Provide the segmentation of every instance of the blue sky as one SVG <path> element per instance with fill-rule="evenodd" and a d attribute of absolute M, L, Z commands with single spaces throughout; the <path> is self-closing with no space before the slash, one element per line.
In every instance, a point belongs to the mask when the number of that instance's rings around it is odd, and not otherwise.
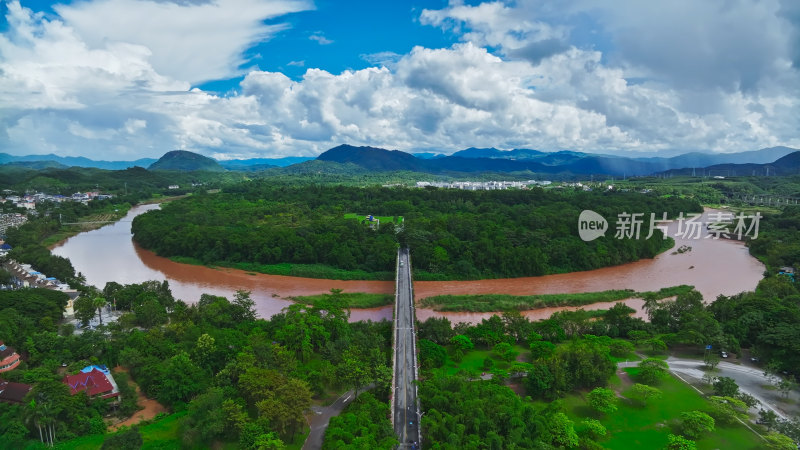
<path fill-rule="evenodd" d="M 642 2 L 637 0 L 518 0 L 514 2 L 269 0 L 86 0 L 56 4 L 41 1 L 5 0 L 0 11 L 0 151 L 15 154 L 51 153 L 109 159 L 153 158 L 177 147 L 220 158 L 311 156 L 342 143 L 415 151 L 451 152 L 471 146 L 668 154 L 694 150 L 732 152 L 781 145 L 800 147 L 800 8 L 794 0 L 771 0 Z"/>

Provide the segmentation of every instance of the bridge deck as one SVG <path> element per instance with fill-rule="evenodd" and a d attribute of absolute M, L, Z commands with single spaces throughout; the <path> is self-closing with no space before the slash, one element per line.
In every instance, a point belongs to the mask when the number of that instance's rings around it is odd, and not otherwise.
<path fill-rule="evenodd" d="M 421 430 L 419 425 L 420 413 L 416 382 L 418 374 L 415 339 L 415 318 L 409 254 L 407 249 L 400 249 L 398 253 L 398 261 L 396 285 L 396 296 L 394 316 L 394 357 L 392 411 L 393 426 L 400 442 L 400 448 L 418 448 L 421 440 Z"/>

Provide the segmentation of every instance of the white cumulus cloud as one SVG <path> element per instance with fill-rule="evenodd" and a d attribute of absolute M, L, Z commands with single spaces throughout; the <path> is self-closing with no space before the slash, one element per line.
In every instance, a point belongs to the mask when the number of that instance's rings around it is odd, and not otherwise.
<path fill-rule="evenodd" d="M 313 5 L 292 1 L 221 0 L 205 1 L 92 0 L 55 8 L 58 16 L 49 17 L 31 12 L 16 1 L 8 2 L 8 28 L 0 36 L 0 143 L 5 151 L 19 154 L 38 153 L 80 154 L 105 159 L 134 159 L 180 148 L 222 157 L 314 155 L 341 143 L 411 150 L 424 148 L 451 151 L 472 146 L 590 150 L 657 150 L 661 149 L 739 151 L 775 145 L 800 146 L 800 80 L 795 62 L 797 27 L 796 17 L 776 0 L 653 3 L 631 1 L 625 11 L 591 0 L 491 2 L 470 6 L 459 3 L 421 13 L 420 22 L 456 34 L 461 42 L 446 48 L 416 47 L 404 54 L 384 52 L 361 56 L 375 67 L 334 73 L 311 66 L 295 81 L 282 73 L 248 69 L 238 91 L 223 96 L 190 87 L 200 81 L 241 74 L 243 51 L 259 40 L 270 38 L 277 28 L 262 21 Z M 598 33 L 598 46 L 584 45 L 575 40 L 581 25 Z"/>

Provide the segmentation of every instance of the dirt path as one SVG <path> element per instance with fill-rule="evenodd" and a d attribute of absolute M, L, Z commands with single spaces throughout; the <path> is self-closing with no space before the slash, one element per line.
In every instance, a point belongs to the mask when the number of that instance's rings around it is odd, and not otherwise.
<path fill-rule="evenodd" d="M 634 383 L 629 374 L 624 370 L 620 369 L 617 373 L 619 377 L 621 383 L 617 392 L 618 397 L 623 397 L 622 392 L 631 387 Z"/>
<path fill-rule="evenodd" d="M 123 426 L 131 426 L 136 424 L 143 420 L 149 420 L 153 418 L 159 413 L 167 411 L 165 407 L 155 400 L 147 398 L 141 391 L 138 385 L 129 379 L 129 384 L 135 387 L 138 398 L 137 404 L 143 408 L 135 413 L 129 418 L 116 424 L 109 426 L 109 430 L 114 431 Z M 120 366 L 118 366 L 113 369 L 114 372 L 128 372 L 127 369 Z"/>

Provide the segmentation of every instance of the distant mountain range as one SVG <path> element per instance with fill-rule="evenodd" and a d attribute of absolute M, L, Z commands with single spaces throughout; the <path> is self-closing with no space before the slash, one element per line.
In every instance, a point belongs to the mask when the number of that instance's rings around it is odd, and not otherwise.
<path fill-rule="evenodd" d="M 453 156 L 471 158 L 513 159 L 518 160 L 533 160 L 541 162 L 547 165 L 561 165 L 588 157 L 613 158 L 630 159 L 647 163 L 665 170 L 678 168 L 703 167 L 719 164 L 734 164 L 749 163 L 762 164 L 769 163 L 797 150 L 792 148 L 784 147 L 773 147 L 759 150 L 734 153 L 713 153 L 691 152 L 668 158 L 662 157 L 647 157 L 625 156 L 595 153 L 586 153 L 571 151 L 546 152 L 528 149 L 499 150 L 494 148 L 471 148 L 453 153 Z"/>
<path fill-rule="evenodd" d="M 795 151 L 772 162 L 762 164 L 748 163 L 732 164 L 716 164 L 699 168 L 691 168 L 673 169 L 662 172 L 661 174 L 672 175 L 718 176 L 724 177 L 733 176 L 761 176 L 784 175 L 795 175 L 800 174 L 800 151 Z"/>
<path fill-rule="evenodd" d="M 504 173 L 517 172 L 566 176 L 582 175 L 633 176 L 660 174 L 682 174 L 703 173 L 718 171 L 719 175 L 786 174 L 798 172 L 794 159 L 785 157 L 798 150 L 786 147 L 777 147 L 727 154 L 692 152 L 672 157 L 619 156 L 615 155 L 569 151 L 548 152 L 532 149 L 501 150 L 494 148 L 468 148 L 448 156 L 431 152 L 417 154 L 379 148 L 341 145 L 324 152 L 317 159 L 306 157 L 261 158 L 218 161 L 192 152 L 177 150 L 167 153 L 158 160 L 147 158 L 131 161 L 96 161 L 82 157 L 61 157 L 53 154 L 16 156 L 0 153 L 0 164 L 31 169 L 75 166 L 117 170 L 138 166 L 154 170 L 193 171 L 261 171 L 281 168 L 280 173 L 300 173 L 315 172 L 338 173 L 356 170 L 373 171 L 410 171 L 439 174 L 493 172 Z"/>
<path fill-rule="evenodd" d="M 315 159 L 312 157 L 284 157 L 282 158 L 267 158 L 239 159 L 219 161 L 222 166 L 230 170 L 260 170 L 271 167 L 283 167 Z"/>
<path fill-rule="evenodd" d="M 143 158 L 131 161 L 116 161 L 94 160 L 83 157 L 64 157 L 53 154 L 16 156 L 0 152 L 0 165 L 12 165 L 36 169 L 46 168 L 85 167 L 97 168 L 109 170 L 122 170 L 136 166 L 146 168 L 156 162 L 157 158 Z M 229 170 L 261 170 L 272 167 L 282 167 L 314 159 L 313 157 L 284 157 L 282 158 L 262 158 L 229 160 L 219 161 L 220 165 Z"/>
<path fill-rule="evenodd" d="M 435 173 L 464 172 L 531 172 L 539 174 L 582 175 L 637 176 L 656 174 L 675 169 L 693 169 L 724 164 L 746 163 L 755 165 L 768 164 L 797 150 L 785 147 L 777 147 L 733 154 L 720 154 L 690 153 L 669 158 L 648 157 L 636 158 L 569 151 L 547 152 L 528 149 L 503 150 L 471 148 L 457 152 L 450 156 L 438 156 L 427 153 L 422 157 L 399 151 L 368 147 L 356 147 L 348 145 L 341 145 L 327 151 L 319 156 L 317 160 L 344 163 L 352 163 L 369 170 L 384 171 L 404 170 Z"/>
<path fill-rule="evenodd" d="M 0 164 L 16 163 L 37 162 L 49 161 L 58 163 L 66 167 L 76 166 L 81 167 L 91 167 L 110 170 L 123 170 L 127 168 L 136 166 L 143 167 L 147 167 L 157 160 L 153 158 L 144 158 L 131 161 L 113 161 L 93 160 L 83 157 L 64 157 L 53 154 L 16 156 L 4 153 L 0 153 Z M 42 166 L 23 164 L 18 164 L 21 166 L 37 168 Z"/>

